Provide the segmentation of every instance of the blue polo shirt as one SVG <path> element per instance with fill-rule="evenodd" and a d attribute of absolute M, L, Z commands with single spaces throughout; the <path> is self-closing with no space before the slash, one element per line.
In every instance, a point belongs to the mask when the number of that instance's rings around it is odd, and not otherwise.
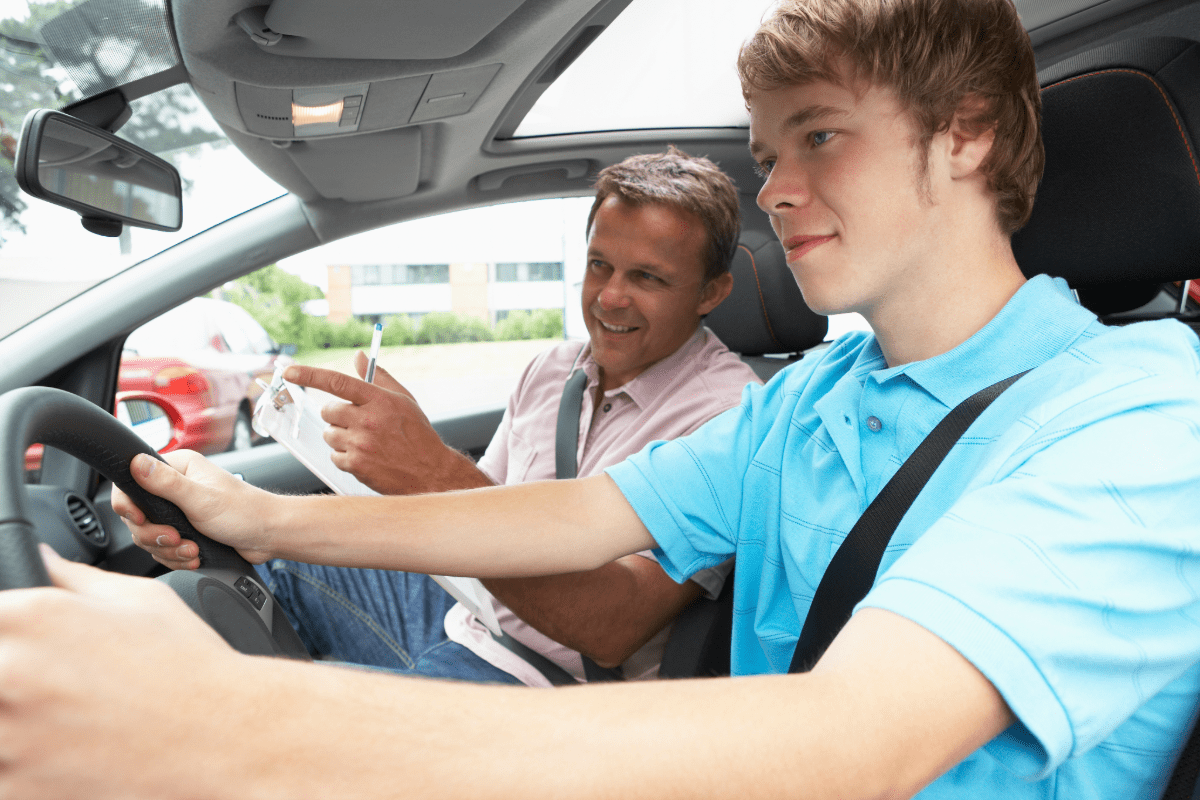
<path fill-rule="evenodd" d="M 785 370 L 764 387 L 747 387 L 742 403 L 685 439 L 656 443 L 608 472 L 656 540 L 663 567 L 678 580 L 737 554 L 732 661 L 734 674 L 786 673 L 811 598 L 834 552 L 875 495 L 938 422 L 963 399 L 1002 378 L 1033 369 L 991 405 L 952 450 L 896 530 L 864 606 L 883 608 L 913 620 L 954 646 L 994 684 L 1020 721 L 926 789 L 920 797 L 1030 797 L 1109 798 L 1158 797 L 1194 713 L 1200 688 L 1200 343 L 1187 328 L 1169 320 L 1108 329 L 1074 301 L 1064 282 L 1041 276 L 1028 281 L 990 323 L 956 349 L 928 360 L 888 369 L 873 335 L 854 333 Z"/>

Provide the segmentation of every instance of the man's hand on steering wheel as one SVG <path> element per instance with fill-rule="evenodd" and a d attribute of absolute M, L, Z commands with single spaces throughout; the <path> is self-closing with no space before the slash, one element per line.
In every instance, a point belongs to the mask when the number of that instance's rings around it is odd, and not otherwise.
<path fill-rule="evenodd" d="M 216 697 L 230 703 L 231 714 L 249 700 L 231 698 L 251 660 L 236 653 L 163 583 L 111 573 L 63 560 L 43 545 L 43 559 L 54 586 L 0 592 L 0 731 L 0 796 L 45 798 L 84 797 L 100 799 L 171 795 L 167 788 L 185 781 L 199 795 L 206 779 L 217 792 L 221 766 L 216 752 L 197 752 L 207 737 L 227 742 L 197 712 Z M 149 689 L 176 680 L 183 689 L 172 697 Z M 163 721 L 186 720 L 190 723 L 167 724 Z"/>
<path fill-rule="evenodd" d="M 184 450 L 164 454 L 166 465 L 146 455 L 138 455 L 131 464 L 131 472 L 138 484 L 148 491 L 175 503 L 199 531 L 234 548 L 251 564 L 261 564 L 270 557 L 264 520 L 268 518 L 270 505 L 277 496 L 239 480 L 195 452 Z M 111 505 L 126 521 L 135 543 L 147 551 L 161 564 L 172 569 L 196 569 L 200 565 L 197 544 L 183 539 L 173 527 L 148 522 L 145 515 L 124 492 L 114 486 Z"/>

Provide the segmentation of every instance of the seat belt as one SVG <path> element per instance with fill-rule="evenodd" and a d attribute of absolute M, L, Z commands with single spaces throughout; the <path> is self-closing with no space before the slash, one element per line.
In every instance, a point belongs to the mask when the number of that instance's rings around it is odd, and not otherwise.
<path fill-rule="evenodd" d="M 579 424 L 584 394 L 587 383 L 587 376 L 582 369 L 577 368 L 566 381 L 557 416 L 555 448 L 556 458 L 556 479 L 571 479 L 577 477 L 577 457 Z M 585 655 L 581 655 L 588 682 L 605 682 L 624 680 L 620 667 L 604 668 Z"/>
<path fill-rule="evenodd" d="M 579 420 L 588 377 L 582 369 L 575 369 L 566 381 L 557 416 L 555 446 L 557 479 L 571 479 L 577 476 L 577 455 Z M 572 685 L 578 682 L 558 665 L 514 639 L 506 633 L 501 636 L 492 635 L 495 640 L 534 666 L 554 685 Z M 619 667 L 610 669 L 602 667 L 586 656 L 581 654 L 586 678 L 590 682 L 610 682 L 624 679 Z"/>
<path fill-rule="evenodd" d="M 568 378 L 565 383 L 557 417 L 555 446 L 556 462 L 556 479 L 572 479 L 577 477 L 577 456 L 579 423 L 583 398 L 588 378 L 582 369 L 576 369 Z"/>
<path fill-rule="evenodd" d="M 1177 761 L 1161 800 L 1200 800 L 1200 719 L 1194 726 Z"/>
<path fill-rule="evenodd" d="M 867 593 L 873 584 L 885 549 L 902 518 L 944 458 L 977 417 L 1004 391 L 1026 373 L 1022 372 L 991 385 L 964 400 L 949 413 L 921 443 L 874 499 L 841 544 L 822 577 L 805 620 L 789 669 L 790 673 L 807 672 L 813 667 L 850 617 L 854 607 Z"/>

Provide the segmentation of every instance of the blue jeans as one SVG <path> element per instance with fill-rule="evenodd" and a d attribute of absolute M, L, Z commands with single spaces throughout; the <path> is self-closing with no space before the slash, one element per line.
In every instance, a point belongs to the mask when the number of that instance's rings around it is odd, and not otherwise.
<path fill-rule="evenodd" d="M 427 575 L 387 571 L 320 566 L 275 559 L 255 568 L 286 613 L 311 654 L 403 674 L 481 682 L 517 684 L 521 681 L 483 660 L 468 649 L 446 638 L 443 618 L 456 601 Z"/>

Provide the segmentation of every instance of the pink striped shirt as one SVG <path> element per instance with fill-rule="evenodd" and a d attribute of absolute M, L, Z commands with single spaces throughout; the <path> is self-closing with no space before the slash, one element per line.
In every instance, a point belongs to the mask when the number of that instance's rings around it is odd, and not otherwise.
<path fill-rule="evenodd" d="M 713 333 L 702 326 L 682 347 L 622 386 L 610 390 L 597 400 L 600 373 L 588 343 L 565 342 L 542 353 L 528 365 L 513 393 L 500 426 L 478 466 L 498 485 L 556 478 L 555 426 L 564 384 L 577 365 L 589 376 L 580 417 L 578 444 L 578 475 L 585 478 L 621 461 L 656 440 L 671 439 L 691 433 L 714 416 L 738 404 L 745 384 L 760 381 L 751 369 L 725 347 Z M 446 615 L 446 635 L 532 687 L 550 685 L 537 669 L 495 641 L 484 626 L 459 603 Z M 525 623 L 495 598 L 490 598 L 502 628 L 515 639 L 537 651 L 583 682 L 584 674 L 580 653 L 556 642 Z M 669 625 L 622 665 L 627 679 L 655 678 L 669 631 Z M 704 571 L 692 577 L 710 597 L 720 593 L 728 568 Z M 640 555 L 652 558 L 648 550 Z"/>

